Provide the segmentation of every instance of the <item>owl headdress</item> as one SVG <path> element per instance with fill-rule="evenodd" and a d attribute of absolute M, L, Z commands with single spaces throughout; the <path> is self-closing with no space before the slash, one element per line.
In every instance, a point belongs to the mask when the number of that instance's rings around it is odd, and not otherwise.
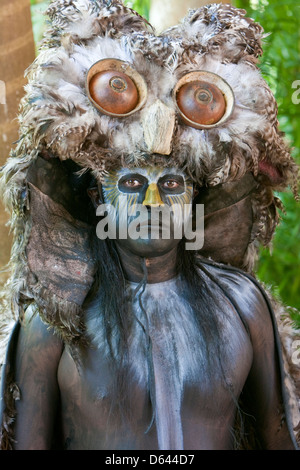
<path fill-rule="evenodd" d="M 205 205 L 205 241 L 201 255 L 251 271 L 259 243 L 269 244 L 278 220 L 277 209 L 279 203 L 273 192 L 290 186 L 297 191 L 297 168 L 278 128 L 276 101 L 257 67 L 264 35 L 262 27 L 245 16 L 245 12 L 229 5 L 213 4 L 189 12 L 182 22 L 157 36 L 147 21 L 119 0 L 58 0 L 50 3 L 47 12 L 50 22 L 37 58 L 27 72 L 28 82 L 20 116 L 20 140 L 3 170 L 2 184 L 6 205 L 12 213 L 11 224 L 15 237 L 11 260 L 13 309 L 17 312 L 34 299 L 41 308 L 50 308 L 53 323 L 61 322 L 60 311 L 68 312 L 67 317 L 77 318 L 83 301 L 93 282 L 94 260 L 89 248 L 89 237 L 96 235 L 87 218 L 86 184 L 90 174 L 99 181 L 113 168 L 145 165 L 152 163 L 184 169 L 199 189 L 199 201 Z M 72 332 L 72 324 L 62 328 Z"/>
<path fill-rule="evenodd" d="M 109 171 L 121 167 L 132 167 L 148 165 L 175 166 L 185 171 L 198 188 L 198 201 L 205 205 L 205 244 L 199 255 L 252 272 L 259 244 L 268 245 L 278 221 L 277 209 L 280 204 L 273 192 L 291 187 L 296 194 L 298 170 L 278 128 L 276 101 L 257 67 L 258 58 L 262 53 L 263 28 L 245 16 L 245 12 L 229 5 L 213 4 L 189 12 L 182 22 L 157 36 L 149 23 L 119 0 L 57 0 L 51 2 L 47 12 L 50 22 L 37 58 L 27 72 L 28 82 L 20 116 L 20 138 L 3 170 L 2 183 L 4 199 L 11 216 L 11 223 L 14 239 L 11 259 L 12 277 L 8 284 L 13 312 L 16 318 L 21 317 L 27 306 L 34 303 L 43 319 L 69 341 L 80 339 L 82 305 L 93 284 L 96 267 L 90 241 L 96 235 L 95 226 L 90 223 L 86 190 L 91 178 L 100 181 Z"/>

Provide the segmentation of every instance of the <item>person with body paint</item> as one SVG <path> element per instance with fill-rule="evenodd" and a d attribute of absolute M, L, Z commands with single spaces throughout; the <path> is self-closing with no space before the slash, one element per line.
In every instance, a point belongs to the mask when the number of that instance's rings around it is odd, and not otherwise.
<path fill-rule="evenodd" d="M 278 128 L 277 104 L 257 66 L 264 34 L 261 26 L 230 5 L 211 4 L 192 11 L 176 26 L 156 35 L 149 22 L 119 0 L 51 0 L 47 12 L 50 21 L 37 58 L 28 71 L 28 82 L 20 113 L 20 137 L 1 173 L 1 186 L 14 237 L 10 263 L 11 275 L 6 290 L 5 316 L 1 314 L 0 340 L 9 317 L 7 346 L 1 394 L 0 449 L 131 451 L 176 451 L 250 449 L 297 449 L 296 395 L 285 385 L 293 370 L 277 329 L 278 310 L 252 275 L 260 245 L 269 245 L 278 221 L 278 192 L 290 187 L 297 193 L 297 168 Z"/>
<path fill-rule="evenodd" d="M 16 380 L 24 398 L 17 402 L 17 416 L 15 427 L 15 449 L 50 449 L 54 442 L 64 449 L 233 449 L 245 436 L 242 430 L 246 416 L 251 416 L 251 425 L 256 428 L 256 436 L 264 448 L 285 449 L 294 447 L 293 437 L 286 424 L 281 423 L 283 405 L 278 364 L 274 359 L 276 348 L 270 313 L 263 292 L 249 276 L 233 268 L 222 266 L 201 258 L 192 250 L 186 250 L 184 235 L 179 239 L 172 236 L 175 218 L 171 217 L 170 238 L 163 238 L 161 220 L 150 217 L 163 204 L 172 208 L 174 201 L 182 207 L 192 204 L 196 193 L 189 179 L 183 172 L 171 167 L 148 166 L 143 168 L 121 168 L 108 174 L 100 185 L 91 180 L 88 191 L 95 209 L 104 203 L 108 213 L 106 223 L 113 222 L 119 234 L 134 221 L 134 205 L 146 207 L 146 217 L 138 223 L 147 227 L 147 236 L 97 240 L 98 267 L 97 281 L 84 304 L 84 322 L 88 344 L 68 346 L 51 332 L 29 308 L 19 334 L 16 371 Z M 122 199 L 121 212 L 109 211 L 109 205 L 118 209 Z M 126 219 L 116 216 L 126 209 Z M 150 237 L 153 220 L 155 237 Z"/>

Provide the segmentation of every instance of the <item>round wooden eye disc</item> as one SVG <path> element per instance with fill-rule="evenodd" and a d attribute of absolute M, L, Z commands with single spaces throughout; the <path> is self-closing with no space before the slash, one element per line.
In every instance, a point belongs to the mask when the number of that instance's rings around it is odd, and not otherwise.
<path fill-rule="evenodd" d="M 185 84 L 177 91 L 177 103 L 181 111 L 189 120 L 201 125 L 209 125 L 217 123 L 223 116 L 226 110 L 226 102 L 222 92 L 218 87 L 208 82 L 195 80 Z"/>
<path fill-rule="evenodd" d="M 220 76 L 212 72 L 201 70 L 195 70 L 184 75 L 179 79 L 173 91 L 173 96 L 177 110 L 183 122 L 189 126 L 198 129 L 210 129 L 224 124 L 231 117 L 235 104 L 235 99 L 233 91 L 230 85 Z"/>
<path fill-rule="evenodd" d="M 101 108 L 109 113 L 117 114 L 121 115 L 129 113 L 137 107 L 139 100 L 139 94 L 136 86 L 132 79 L 128 75 L 116 70 L 109 70 L 96 73 L 89 82 L 89 92 L 91 97 Z"/>

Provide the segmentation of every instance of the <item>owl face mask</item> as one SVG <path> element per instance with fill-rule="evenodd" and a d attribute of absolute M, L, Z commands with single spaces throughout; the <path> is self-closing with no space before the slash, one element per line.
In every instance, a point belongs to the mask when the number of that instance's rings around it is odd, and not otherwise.
<path fill-rule="evenodd" d="M 257 65 L 264 33 L 262 27 L 245 16 L 245 12 L 230 5 L 212 4 L 190 11 L 178 25 L 156 35 L 146 20 L 117 0 L 108 1 L 80 0 L 73 2 L 66 0 L 55 0 L 50 3 L 47 12 L 50 23 L 39 55 L 27 72 L 28 82 L 20 116 L 20 137 L 14 154 L 18 157 L 5 168 L 4 184 L 8 202 L 14 208 L 18 186 L 26 185 L 27 169 L 40 157 L 48 161 L 57 159 L 67 166 L 73 163 L 84 172 L 90 172 L 100 181 L 121 165 L 125 168 L 135 165 L 140 168 L 159 156 L 165 160 L 161 167 L 169 166 L 184 169 L 198 187 L 206 187 L 208 192 L 222 185 L 229 185 L 233 182 L 242 187 L 242 178 L 253 175 L 255 185 L 246 211 L 247 239 L 239 257 L 224 256 L 224 251 L 232 253 L 237 251 L 224 249 L 223 219 L 210 231 L 217 240 L 211 243 L 212 251 L 205 252 L 214 259 L 218 247 L 218 261 L 225 261 L 251 271 L 256 263 L 258 244 L 269 245 L 278 220 L 276 197 L 272 193 L 292 186 L 296 193 L 298 169 L 278 128 L 277 104 Z M 240 231 L 230 220 L 228 232 L 235 233 L 235 239 L 240 238 Z M 75 205 L 74 217 L 86 220 L 86 213 Z M 20 212 L 24 206 L 21 196 L 17 201 Z M 238 202 L 232 189 L 233 203 Z M 235 248 L 236 243 L 227 243 Z M 11 177 L 18 172 L 18 178 Z"/>
<path fill-rule="evenodd" d="M 192 215 L 193 185 L 183 172 L 175 168 L 146 167 L 132 169 L 124 168 L 110 173 L 104 180 L 102 187 L 104 203 L 97 208 L 97 215 L 108 214 L 97 225 L 97 234 L 100 239 L 110 238 L 117 240 L 119 244 L 125 246 L 135 253 L 142 256 L 161 254 L 176 246 L 183 237 L 194 238 L 196 233 L 192 234 Z"/>

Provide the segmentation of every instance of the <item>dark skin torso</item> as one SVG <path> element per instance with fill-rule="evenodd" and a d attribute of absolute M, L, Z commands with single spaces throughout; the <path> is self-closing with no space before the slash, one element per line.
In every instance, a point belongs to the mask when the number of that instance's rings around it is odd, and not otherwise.
<path fill-rule="evenodd" d="M 212 373 L 201 362 L 203 355 L 196 343 L 199 336 L 196 329 L 187 327 L 186 344 L 196 344 L 194 351 L 189 345 L 190 357 L 177 361 L 169 360 L 168 328 L 155 325 L 155 314 L 152 318 L 153 327 L 151 331 L 153 348 L 153 361 L 156 378 L 156 421 L 149 431 L 145 432 L 151 420 L 152 411 L 146 379 L 143 375 L 146 367 L 141 358 L 133 351 L 131 367 L 127 374 L 129 395 L 123 420 L 112 406 L 111 388 L 115 375 L 110 367 L 111 363 L 102 346 L 101 331 L 95 331 L 95 305 L 86 310 L 87 329 L 94 334 L 91 347 L 80 349 L 80 361 L 77 367 L 68 347 L 64 347 L 60 340 L 47 329 L 37 316 L 21 329 L 17 358 L 17 382 L 21 388 L 22 398 L 17 404 L 16 435 L 16 449 L 49 449 L 54 432 L 54 411 L 61 401 L 60 411 L 63 428 L 64 449 L 122 449 L 153 450 L 158 449 L 158 440 L 169 449 L 202 449 L 231 449 L 233 445 L 232 429 L 236 412 L 236 402 L 242 390 L 245 401 L 249 396 L 250 410 L 256 420 L 257 433 L 265 449 L 290 449 L 295 447 L 285 424 L 281 425 L 281 396 L 279 370 L 276 358 L 273 329 L 268 309 L 261 293 L 250 281 L 243 277 L 237 280 L 237 275 L 228 274 L 225 281 L 232 296 L 240 301 L 240 315 L 226 297 L 222 298 L 227 317 L 220 346 L 223 377 L 219 369 Z M 162 282 L 163 295 L 168 299 L 168 288 L 180 291 L 180 281 L 172 285 L 175 272 L 168 255 L 169 270 L 165 270 L 166 258 L 162 256 L 156 259 L 146 260 L 151 284 L 148 295 L 158 295 L 155 285 Z M 125 256 L 121 254 L 126 277 L 131 281 L 138 282 L 142 275 L 140 264 L 133 256 L 129 267 Z M 172 309 L 171 316 L 176 319 L 185 307 L 178 302 L 178 313 Z M 180 372 L 173 382 L 173 362 L 178 365 Z M 192 325 L 194 314 L 190 311 L 187 321 Z M 184 350 L 185 344 L 181 345 L 177 345 L 180 352 Z M 184 338 L 184 333 L 180 334 L 177 338 Z M 176 344 L 176 330 L 173 337 Z M 181 386 L 177 385 L 180 376 Z"/>
<path fill-rule="evenodd" d="M 63 404 L 64 427 L 68 447 L 78 449 L 93 449 L 97 448 L 112 449 L 158 449 L 155 424 L 147 434 L 144 434 L 151 420 L 151 410 L 147 382 L 139 384 L 135 376 L 139 374 L 137 363 L 126 376 L 130 384 L 129 388 L 132 407 L 130 411 L 130 420 L 125 419 L 123 424 L 120 418 L 110 416 L 111 397 L 109 393 L 112 377 L 108 361 L 103 358 L 102 348 L 89 350 L 88 354 L 83 353 L 82 366 L 79 374 L 68 351 L 64 350 L 60 361 L 58 375 L 60 389 L 64 397 Z M 230 432 L 235 414 L 235 404 L 229 392 L 222 383 L 222 377 L 214 375 L 209 384 L 205 383 L 208 372 L 204 370 L 201 363 L 193 370 L 198 379 L 190 384 L 188 372 L 184 380 L 181 414 L 184 449 L 216 448 L 227 449 L 232 445 Z M 161 332 L 152 336 L 154 363 L 156 374 L 157 401 L 162 400 L 159 413 L 167 414 L 167 407 L 171 405 L 168 418 L 171 429 L 171 436 L 167 438 L 170 429 L 163 428 L 164 439 L 168 439 L 171 449 L 179 449 L 181 440 L 177 435 L 180 431 L 179 417 L 174 412 L 177 402 L 173 381 L 174 368 L 164 362 L 167 346 L 162 343 Z M 240 392 L 251 367 L 252 350 L 250 341 L 237 316 L 232 324 L 240 330 L 237 335 L 232 334 L 232 342 L 238 355 L 232 355 L 230 364 L 226 363 L 226 375 L 236 395 Z M 135 356 L 135 361 L 139 363 L 139 358 Z M 99 340 L 96 334 L 95 344 Z M 79 429 L 76 423 L 82 423 Z M 187 361 L 193 361 L 191 356 Z M 181 366 L 185 367 L 185 360 Z"/>

